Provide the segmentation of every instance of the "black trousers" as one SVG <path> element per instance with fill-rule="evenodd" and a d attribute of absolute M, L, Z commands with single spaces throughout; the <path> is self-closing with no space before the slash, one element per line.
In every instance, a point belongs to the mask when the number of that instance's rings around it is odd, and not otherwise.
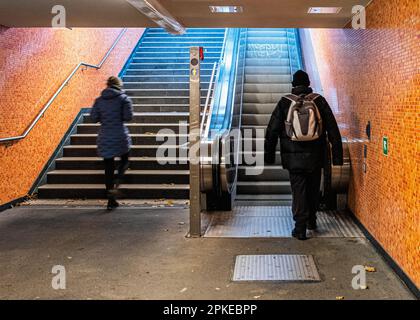
<path fill-rule="evenodd" d="M 115 185 L 115 179 L 114 175 L 115 171 L 115 159 L 113 158 L 106 158 L 105 160 L 104 158 L 105 168 L 105 180 L 106 190 L 108 191 L 114 189 Z M 117 178 L 120 179 L 122 178 L 129 165 L 129 153 L 126 153 L 120 157 L 121 159 L 118 168 L 118 174 Z"/>
<path fill-rule="evenodd" d="M 295 222 L 295 226 L 297 230 L 306 230 L 307 221 L 316 221 L 316 214 L 319 203 L 321 173 L 321 169 L 317 169 L 309 173 L 304 173 L 290 172 L 290 177 L 292 192 L 292 196 L 293 200 L 292 205 L 292 210 Z"/>

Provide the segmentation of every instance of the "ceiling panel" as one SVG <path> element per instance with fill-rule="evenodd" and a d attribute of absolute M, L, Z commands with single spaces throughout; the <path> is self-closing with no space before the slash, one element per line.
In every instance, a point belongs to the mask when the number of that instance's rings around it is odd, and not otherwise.
<path fill-rule="evenodd" d="M 181 23 L 187 27 L 316 27 L 339 28 L 347 24 L 351 18 L 351 8 L 358 4 L 367 4 L 371 0 L 241 0 L 223 1 L 217 0 L 213 1 L 203 0 L 158 0 Z M 58 3 L 66 7 L 67 17 L 67 26 L 72 27 L 141 27 L 156 26 L 152 22 L 124 0 L 12 0 L 0 0 L 0 24 L 5 26 L 28 27 L 50 27 L 52 18 L 51 8 Z M 310 6 L 325 6 L 344 7 L 339 14 L 329 15 L 308 15 L 307 11 Z M 209 5 L 228 5 L 243 6 L 243 12 L 238 14 L 212 14 L 209 9 Z"/>

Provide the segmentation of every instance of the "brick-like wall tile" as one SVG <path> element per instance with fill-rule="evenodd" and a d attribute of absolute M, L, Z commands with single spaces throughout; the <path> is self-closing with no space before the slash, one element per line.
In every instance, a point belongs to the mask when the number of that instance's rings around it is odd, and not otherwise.
<path fill-rule="evenodd" d="M 77 28 L 72 30 L 64 29 L 34 28 L 26 29 L 0 27 L 0 114 L 0 138 L 22 133 L 74 68 L 81 61 L 93 64 L 99 63 L 119 34 L 122 29 L 111 29 Z M 0 146 L 0 204 L 22 197 L 27 193 L 77 114 L 82 107 L 89 107 L 105 85 L 108 75 L 118 75 L 145 29 L 128 29 L 100 70 L 79 70 L 35 127 L 27 138 L 8 147 Z"/>
<path fill-rule="evenodd" d="M 420 200 L 419 196 L 420 174 L 420 33 L 420 2 L 413 0 L 374 0 L 367 10 L 367 30 L 354 30 L 350 29 L 336 30 L 314 29 L 311 34 L 324 93 L 330 101 L 337 100 L 335 111 L 344 135 L 351 139 L 352 176 L 349 194 L 349 206 L 367 228 L 416 284 L 420 287 Z M 389 138 L 390 152 L 388 156 L 383 155 L 382 139 L 385 135 Z M 367 173 L 363 172 L 363 144 L 368 145 Z M 365 128 L 368 121 L 372 122 L 372 141 L 367 141 Z"/>

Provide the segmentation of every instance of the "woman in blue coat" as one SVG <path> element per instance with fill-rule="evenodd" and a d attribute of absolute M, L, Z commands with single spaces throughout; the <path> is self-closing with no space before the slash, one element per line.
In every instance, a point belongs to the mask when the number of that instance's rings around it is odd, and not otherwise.
<path fill-rule="evenodd" d="M 129 153 L 132 143 L 128 129 L 124 123 L 132 120 L 133 114 L 132 102 L 122 89 L 123 83 L 118 77 L 110 77 L 107 82 L 107 88 L 102 91 L 101 96 L 97 98 L 91 112 L 91 117 L 92 121 L 101 123 L 97 139 L 98 155 L 104 159 L 105 165 L 105 182 L 108 200 L 108 210 L 112 210 L 119 205 L 115 198 L 116 191 L 123 176 L 129 165 Z M 119 156 L 121 160 L 118 167 L 118 174 L 116 179 L 114 179 L 115 164 L 113 159 Z"/>

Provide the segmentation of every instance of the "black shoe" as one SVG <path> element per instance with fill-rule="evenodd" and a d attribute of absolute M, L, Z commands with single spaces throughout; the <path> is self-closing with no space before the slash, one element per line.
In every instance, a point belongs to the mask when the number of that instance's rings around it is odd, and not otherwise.
<path fill-rule="evenodd" d="M 312 221 L 309 221 L 307 224 L 307 228 L 308 230 L 312 230 L 312 231 L 317 229 L 317 224 L 316 220 Z"/>
<path fill-rule="evenodd" d="M 119 207 L 119 203 L 114 199 L 109 199 L 108 202 L 107 206 L 107 210 L 111 211 L 112 210 L 113 210 L 118 207 Z"/>
<path fill-rule="evenodd" d="M 298 231 L 295 229 L 297 228 L 293 229 L 292 234 L 293 237 L 303 241 L 309 239 L 306 236 L 306 230 L 302 231 Z"/>

